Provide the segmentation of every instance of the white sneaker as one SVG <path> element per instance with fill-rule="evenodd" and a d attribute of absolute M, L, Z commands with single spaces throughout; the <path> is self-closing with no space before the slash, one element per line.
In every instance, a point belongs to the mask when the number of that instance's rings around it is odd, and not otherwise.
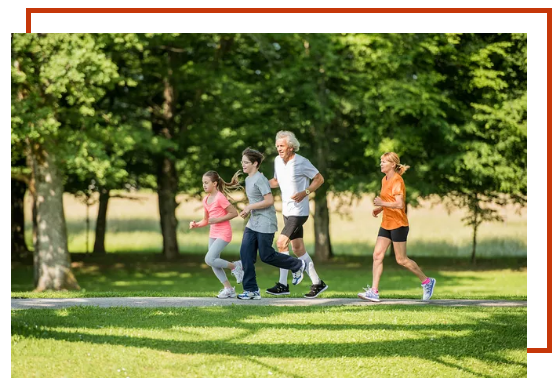
<path fill-rule="evenodd" d="M 236 267 L 230 272 L 235 276 L 237 283 L 238 284 L 242 284 L 244 273 L 242 264 L 240 260 L 234 262 L 234 263 Z"/>
<path fill-rule="evenodd" d="M 380 300 L 379 293 L 374 291 L 368 284 L 367 288 L 364 288 L 364 292 L 360 293 L 358 293 L 358 297 L 364 300 L 375 302 L 380 302 Z"/>
<path fill-rule="evenodd" d="M 429 277 L 430 281 L 428 284 L 422 285 L 423 291 L 423 296 L 422 300 L 425 301 L 429 301 L 433 294 L 434 288 L 436 284 L 436 279 L 434 278 L 430 278 Z"/>
<path fill-rule="evenodd" d="M 302 281 L 304 277 L 304 272 L 306 269 L 306 264 L 304 260 L 301 260 L 302 264 L 299 270 L 292 272 L 292 283 L 293 285 L 297 285 L 302 282 Z"/>
<path fill-rule="evenodd" d="M 235 288 L 233 287 L 231 288 L 225 288 L 221 289 L 216 297 L 221 299 L 228 298 L 232 298 L 236 297 L 236 295 Z"/>

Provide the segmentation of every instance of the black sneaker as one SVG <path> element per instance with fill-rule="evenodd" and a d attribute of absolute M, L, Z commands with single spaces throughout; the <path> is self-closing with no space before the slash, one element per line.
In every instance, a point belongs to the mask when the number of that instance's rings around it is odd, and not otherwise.
<path fill-rule="evenodd" d="M 319 284 L 311 286 L 310 292 L 304 295 L 305 298 L 315 298 L 320 294 L 325 291 L 328 287 L 322 279 Z"/>
<path fill-rule="evenodd" d="M 266 293 L 273 295 L 288 295 L 290 294 L 289 289 L 289 285 L 284 285 L 279 282 L 277 282 L 275 286 L 266 290 Z"/>

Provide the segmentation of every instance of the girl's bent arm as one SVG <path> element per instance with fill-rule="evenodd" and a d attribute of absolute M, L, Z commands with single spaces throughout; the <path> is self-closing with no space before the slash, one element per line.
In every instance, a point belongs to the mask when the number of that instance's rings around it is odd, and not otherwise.
<path fill-rule="evenodd" d="M 231 204 L 231 205 L 227 206 L 226 210 L 227 214 L 221 217 L 215 218 L 211 218 L 209 221 L 210 224 L 220 223 L 221 222 L 228 221 L 238 216 L 238 212 L 235 207 Z"/>
<path fill-rule="evenodd" d="M 207 210 L 204 210 L 204 217 L 201 221 L 197 222 L 197 226 L 195 227 L 203 227 L 208 225 L 208 219 L 209 221 L 208 214 Z"/>

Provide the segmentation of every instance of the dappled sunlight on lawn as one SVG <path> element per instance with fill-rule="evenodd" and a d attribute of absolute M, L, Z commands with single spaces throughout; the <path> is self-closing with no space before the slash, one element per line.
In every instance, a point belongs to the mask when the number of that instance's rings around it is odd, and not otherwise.
<path fill-rule="evenodd" d="M 451 377 L 526 377 L 526 308 L 422 308 L 395 306 L 387 308 L 383 307 L 264 308 L 242 307 L 151 309 L 121 308 L 101 309 L 92 307 L 67 309 L 63 312 L 50 310 L 12 310 L 12 375 L 21 376 L 24 364 L 27 375 L 44 369 L 42 351 L 54 347 L 59 359 L 72 363 L 75 357 L 87 357 L 81 364 L 64 369 L 67 376 L 111 376 L 114 361 L 134 376 L 163 376 L 171 365 L 175 376 L 222 376 L 218 369 L 225 370 L 233 377 L 244 376 L 270 377 L 292 373 L 306 377 L 354 377 L 394 376 Z M 48 376 L 58 376 L 61 368 L 49 366 Z M 145 365 L 147 357 L 161 362 L 157 366 Z M 406 361 L 404 366 L 396 365 L 389 370 L 388 363 L 400 362 L 401 357 Z M 203 362 L 219 362 L 218 367 L 208 366 Z M 183 365 L 185 356 L 192 365 Z M 383 368 L 380 374 L 373 368 Z M 419 366 L 407 365 L 409 361 Z"/>

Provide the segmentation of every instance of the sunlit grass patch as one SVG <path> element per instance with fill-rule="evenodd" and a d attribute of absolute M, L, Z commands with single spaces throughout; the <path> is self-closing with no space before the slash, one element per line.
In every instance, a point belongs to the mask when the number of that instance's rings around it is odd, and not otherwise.
<path fill-rule="evenodd" d="M 12 310 L 12 377 L 526 377 L 526 308 L 456 308 L 394 306 L 384 307 L 232 307 L 143 309 L 137 308 L 74 308 L 59 310 Z"/>

